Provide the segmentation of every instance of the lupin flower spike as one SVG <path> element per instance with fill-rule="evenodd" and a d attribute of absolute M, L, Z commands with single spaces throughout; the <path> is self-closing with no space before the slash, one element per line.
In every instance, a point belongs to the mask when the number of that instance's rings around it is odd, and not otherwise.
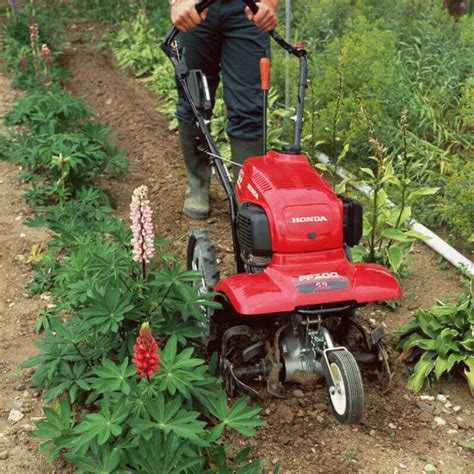
<path fill-rule="evenodd" d="M 42 44 L 41 51 L 42 56 L 45 58 L 49 58 L 50 56 L 50 51 L 47 45 L 48 44 Z"/>
<path fill-rule="evenodd" d="M 132 361 L 137 366 L 136 373 L 141 376 L 149 378 L 154 372 L 158 372 L 158 368 L 160 360 L 157 350 L 158 346 L 156 341 L 152 335 L 149 323 L 147 321 L 141 325 L 139 335 L 134 346 L 134 355 Z"/>
<path fill-rule="evenodd" d="M 17 13 L 18 9 L 18 5 L 16 0 L 9 0 L 10 10 L 12 15 L 15 15 Z"/>
<path fill-rule="evenodd" d="M 155 256 L 154 235 L 154 228 L 152 218 L 153 213 L 148 198 L 148 188 L 145 186 L 140 186 L 134 190 L 130 207 L 130 211 L 131 227 L 133 236 L 131 242 L 133 249 L 133 258 L 136 262 L 149 263 L 151 259 Z"/>

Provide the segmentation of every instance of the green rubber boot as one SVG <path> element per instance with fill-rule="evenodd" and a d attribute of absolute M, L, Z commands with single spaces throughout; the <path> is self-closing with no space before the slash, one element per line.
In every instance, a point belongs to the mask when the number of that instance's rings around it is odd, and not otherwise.
<path fill-rule="evenodd" d="M 209 214 L 209 198 L 210 176 L 210 164 L 209 157 L 196 149 L 196 138 L 200 133 L 196 125 L 183 123 L 180 122 L 178 127 L 180 143 L 187 171 L 188 180 L 188 184 L 184 200 L 183 213 L 187 216 L 193 219 L 206 219 Z"/>
<path fill-rule="evenodd" d="M 232 161 L 241 165 L 243 164 L 246 158 L 256 156 L 261 156 L 263 151 L 263 140 L 259 139 L 255 141 L 244 141 L 239 139 L 231 138 L 230 142 L 231 146 Z M 242 167 L 232 163 L 233 177 L 233 182 L 235 186 L 237 179 L 241 168 Z"/>

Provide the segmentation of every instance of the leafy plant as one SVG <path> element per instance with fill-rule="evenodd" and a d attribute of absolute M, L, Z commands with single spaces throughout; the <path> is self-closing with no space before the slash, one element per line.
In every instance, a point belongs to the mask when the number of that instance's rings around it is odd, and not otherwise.
<path fill-rule="evenodd" d="M 374 127 L 363 105 L 361 103 L 361 112 L 365 116 L 371 136 L 370 142 L 374 152 L 372 159 L 376 165 L 376 169 L 363 167 L 360 171 L 367 176 L 366 181 L 372 189 L 369 198 L 369 209 L 365 211 L 363 235 L 365 242 L 354 248 L 354 259 L 375 263 L 379 262 L 390 269 L 399 279 L 404 275 L 406 266 L 406 258 L 412 249 L 415 239 L 426 240 L 423 235 L 415 231 L 408 229 L 408 223 L 411 218 L 411 207 L 414 201 L 420 196 L 436 194 L 438 188 L 421 188 L 412 192 L 408 190 L 410 183 L 408 149 L 405 142 L 403 153 L 399 156 L 397 165 L 401 169 L 398 177 L 395 170 L 393 160 L 385 151 L 375 135 Z M 399 207 L 388 201 L 389 191 L 394 188 L 401 189 L 401 202 Z M 405 112 L 402 116 L 402 135 L 406 141 L 407 131 L 407 121 Z"/>
<path fill-rule="evenodd" d="M 447 221 L 449 222 L 454 233 L 459 237 L 467 241 L 474 236 L 474 163 L 472 160 L 465 164 L 449 178 L 445 189 L 444 196 L 440 198 Z"/>
<path fill-rule="evenodd" d="M 57 87 L 44 93 L 43 91 L 36 91 L 25 97 L 21 97 L 15 102 L 12 110 L 6 114 L 5 121 L 7 125 L 19 125 L 30 128 L 35 134 L 52 134 L 78 131 L 84 124 L 90 113 L 84 102 L 71 96 L 68 92 L 62 91 Z"/>
<path fill-rule="evenodd" d="M 217 379 L 209 373 L 209 369 L 202 359 L 195 355 L 189 340 L 200 335 L 195 323 L 203 305 L 216 305 L 208 299 L 212 295 L 198 295 L 188 283 L 198 277 L 195 272 L 184 272 L 178 264 L 163 259 L 159 266 L 149 265 L 146 272 L 142 272 L 140 262 L 131 261 L 130 235 L 121 221 L 107 217 L 99 225 L 88 228 L 85 235 L 67 232 L 67 223 L 53 224 L 54 229 L 62 231 L 49 244 L 48 253 L 55 248 L 67 249 L 52 274 L 53 308 L 49 314 L 43 338 L 38 343 L 40 354 L 25 362 L 24 367 L 40 366 L 33 376 L 33 381 L 38 388 L 44 390 L 44 398 L 51 401 L 66 396 L 80 418 L 65 436 L 62 430 L 47 447 L 54 448 L 50 455 L 51 460 L 58 454 L 58 447 L 66 451 L 68 461 L 80 468 L 86 468 L 94 472 L 112 466 L 120 470 L 148 465 L 144 454 L 157 444 L 163 443 L 178 447 L 176 456 L 163 457 L 163 461 L 177 468 L 175 461 L 201 467 L 220 452 L 213 447 L 225 428 L 229 427 L 249 436 L 260 422 L 255 416 L 260 408 L 248 408 L 248 400 L 240 400 L 230 408 Z M 138 324 L 145 318 L 149 320 L 154 332 L 160 335 L 160 370 L 149 379 L 140 379 L 129 362 Z M 206 427 L 214 416 L 220 421 L 209 433 Z M 38 436 L 44 437 L 46 431 L 39 431 Z M 169 258 L 165 250 L 164 258 Z"/>
<path fill-rule="evenodd" d="M 467 381 L 470 390 L 474 396 L 474 308 L 473 304 L 474 290 L 474 278 L 471 282 L 469 295 L 461 295 L 457 304 L 449 304 L 438 301 L 436 305 L 428 310 L 417 309 L 414 320 L 410 322 L 394 334 L 401 338 L 398 348 L 402 361 L 412 361 L 417 362 L 408 381 L 408 388 L 419 392 L 426 382 L 440 379 L 443 375 L 457 371 L 463 373 Z"/>

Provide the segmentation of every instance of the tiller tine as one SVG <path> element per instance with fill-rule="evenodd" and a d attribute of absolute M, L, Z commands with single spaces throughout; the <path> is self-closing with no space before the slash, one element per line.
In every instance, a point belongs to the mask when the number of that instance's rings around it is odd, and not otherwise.
<path fill-rule="evenodd" d="M 392 384 L 393 374 L 390 368 L 388 354 L 385 348 L 383 343 L 381 341 L 376 344 L 378 351 L 378 358 L 382 366 L 382 372 L 386 374 L 385 379 L 385 387 L 381 394 L 385 394 L 389 392 Z"/>
<path fill-rule="evenodd" d="M 233 348 L 229 346 L 229 343 L 232 338 L 238 336 L 250 336 L 251 330 L 247 325 L 240 325 L 238 326 L 234 326 L 225 331 L 222 338 L 221 372 L 223 376 L 226 390 L 230 397 L 233 397 L 236 390 L 238 390 L 254 398 L 258 398 L 258 392 L 241 381 L 236 374 L 233 365 L 227 357 L 232 352 Z"/>
<path fill-rule="evenodd" d="M 354 354 L 355 359 L 359 362 L 366 363 L 379 363 L 381 367 L 381 372 L 385 375 L 384 388 L 381 394 L 385 394 L 390 390 L 392 382 L 393 376 L 389 363 L 388 354 L 382 341 L 385 335 L 385 331 L 383 327 L 379 326 L 373 329 L 369 332 L 365 327 L 361 325 L 353 318 L 349 318 L 347 321 L 360 333 L 363 339 L 365 347 L 368 352 L 364 353 Z"/>
<path fill-rule="evenodd" d="M 243 359 L 246 363 L 253 359 L 259 356 L 260 356 L 260 358 L 264 355 L 265 351 L 265 346 L 264 342 L 260 341 L 248 347 L 242 352 Z"/>
<path fill-rule="evenodd" d="M 221 371 L 223 375 L 224 379 L 225 389 L 229 396 L 233 398 L 237 390 L 248 395 L 253 398 L 258 398 L 259 396 L 258 392 L 240 380 L 235 373 L 233 366 L 228 359 L 222 358 L 221 367 Z"/>
<path fill-rule="evenodd" d="M 230 339 L 236 336 L 249 336 L 251 332 L 250 326 L 242 325 L 234 326 L 226 330 L 223 335 L 222 340 L 222 353 L 226 356 L 231 352 L 232 348 L 228 349 L 228 344 Z"/>
<path fill-rule="evenodd" d="M 274 396 L 274 397 L 283 399 L 286 398 L 286 393 L 285 388 L 282 383 L 281 381 L 277 381 L 267 380 L 267 389 L 268 393 Z"/>

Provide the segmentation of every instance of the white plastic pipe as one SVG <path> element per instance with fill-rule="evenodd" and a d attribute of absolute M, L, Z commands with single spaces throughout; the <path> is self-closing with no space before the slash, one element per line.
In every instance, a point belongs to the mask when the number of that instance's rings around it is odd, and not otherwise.
<path fill-rule="evenodd" d="M 474 277 L 474 263 L 460 253 L 428 228 L 412 218 L 408 223 L 410 229 L 419 232 L 430 239 L 423 242 L 439 254 L 445 259 L 453 265 L 469 275 Z M 364 183 L 358 183 L 356 177 L 339 166 L 336 171 L 337 175 L 343 179 L 349 179 L 349 184 L 367 196 L 369 196 L 372 189 L 370 186 Z M 328 156 L 322 153 L 317 153 L 316 156 L 319 162 L 331 167 L 333 166 Z M 396 205 L 391 201 L 387 199 L 387 205 L 393 207 Z"/>

